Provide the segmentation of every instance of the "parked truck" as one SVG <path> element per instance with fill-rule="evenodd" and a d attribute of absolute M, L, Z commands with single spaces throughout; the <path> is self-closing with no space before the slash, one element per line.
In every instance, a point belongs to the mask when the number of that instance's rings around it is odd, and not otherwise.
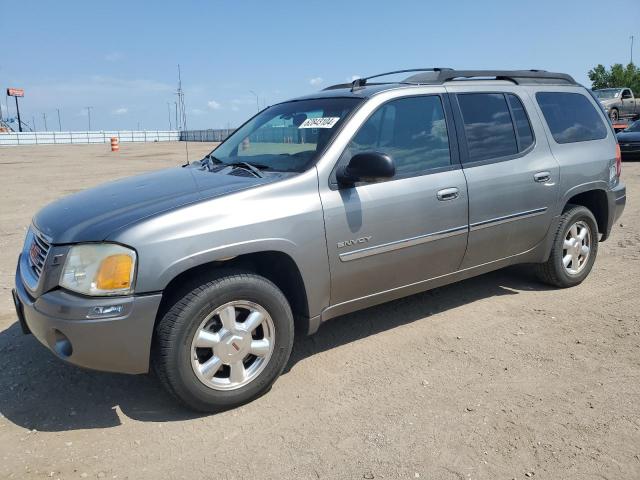
<path fill-rule="evenodd" d="M 593 91 L 612 121 L 616 121 L 625 117 L 636 118 L 640 113 L 640 105 L 635 98 L 631 88 L 612 88 L 598 89 Z"/>

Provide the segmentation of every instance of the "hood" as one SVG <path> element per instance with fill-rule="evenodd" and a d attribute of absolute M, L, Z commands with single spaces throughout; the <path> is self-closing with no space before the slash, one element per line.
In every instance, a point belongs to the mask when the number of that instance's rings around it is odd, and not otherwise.
<path fill-rule="evenodd" d="M 46 206 L 36 214 L 33 220 L 35 227 L 50 238 L 54 244 L 59 244 L 89 241 L 102 241 L 116 230 L 151 216 L 189 204 L 227 194 L 273 181 L 279 177 L 269 175 L 264 178 L 244 177 L 210 172 L 193 166 L 183 168 L 177 167 L 123 179 L 108 183 L 65 197 Z"/>
<path fill-rule="evenodd" d="M 619 143 L 630 142 L 640 142 L 640 132 L 626 132 L 622 131 L 617 134 L 617 138 Z"/>
<path fill-rule="evenodd" d="M 617 98 L 612 98 L 610 99 L 603 99 L 599 100 L 602 105 L 605 106 L 609 106 L 620 102 L 619 101 Z"/>

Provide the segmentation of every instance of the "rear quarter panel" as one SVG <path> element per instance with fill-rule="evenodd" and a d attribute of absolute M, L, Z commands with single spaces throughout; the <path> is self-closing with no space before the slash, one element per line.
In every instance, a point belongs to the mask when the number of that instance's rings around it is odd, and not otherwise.
<path fill-rule="evenodd" d="M 528 88 L 535 110 L 542 124 L 553 154 L 560 164 L 559 189 L 560 200 L 557 205 L 557 216 L 561 213 L 568 200 L 576 194 L 593 189 L 609 190 L 612 186 L 609 180 L 609 167 L 615 163 L 615 150 L 616 138 L 601 108 L 583 87 L 536 86 Z M 562 144 L 555 141 L 542 112 L 536 98 L 536 92 L 548 92 L 577 93 L 583 95 L 591 103 L 603 122 L 607 127 L 607 135 L 604 139 Z"/>

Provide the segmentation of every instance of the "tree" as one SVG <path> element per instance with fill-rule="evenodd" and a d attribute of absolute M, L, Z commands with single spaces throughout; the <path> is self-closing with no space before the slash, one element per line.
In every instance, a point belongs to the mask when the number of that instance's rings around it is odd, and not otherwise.
<path fill-rule="evenodd" d="M 588 76 L 592 83 L 592 89 L 629 87 L 633 90 L 634 94 L 640 96 L 640 68 L 636 67 L 633 63 L 629 63 L 625 68 L 622 64 L 614 64 L 607 70 L 601 63 L 588 72 Z"/>

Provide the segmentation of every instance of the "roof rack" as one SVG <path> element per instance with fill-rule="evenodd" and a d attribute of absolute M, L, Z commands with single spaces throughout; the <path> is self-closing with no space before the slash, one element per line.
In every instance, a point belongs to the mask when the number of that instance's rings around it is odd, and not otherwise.
<path fill-rule="evenodd" d="M 464 79 L 469 80 L 490 79 L 510 81 L 516 84 L 564 84 L 577 85 L 576 81 L 568 74 L 548 72 L 543 70 L 456 70 L 449 68 L 425 68 L 421 69 L 411 69 L 394 71 L 357 79 L 350 83 L 334 85 L 324 89 L 327 90 L 349 88 L 353 91 L 363 88 L 370 79 L 401 73 L 417 72 L 401 81 L 392 83 L 415 85 L 439 85 L 451 80 Z"/>
<path fill-rule="evenodd" d="M 432 67 L 433 68 L 428 68 L 406 69 L 382 73 L 362 78 L 358 78 L 349 83 L 338 84 L 327 87 L 323 90 L 331 90 L 345 88 L 351 88 L 353 91 L 364 87 L 370 79 L 402 73 L 409 73 L 420 72 L 424 73 L 429 72 L 431 73 L 445 71 L 454 71 L 450 68 L 446 68 Z M 410 83 L 405 80 L 398 82 L 388 82 L 391 83 Z M 413 75 L 410 79 L 418 75 Z"/>

